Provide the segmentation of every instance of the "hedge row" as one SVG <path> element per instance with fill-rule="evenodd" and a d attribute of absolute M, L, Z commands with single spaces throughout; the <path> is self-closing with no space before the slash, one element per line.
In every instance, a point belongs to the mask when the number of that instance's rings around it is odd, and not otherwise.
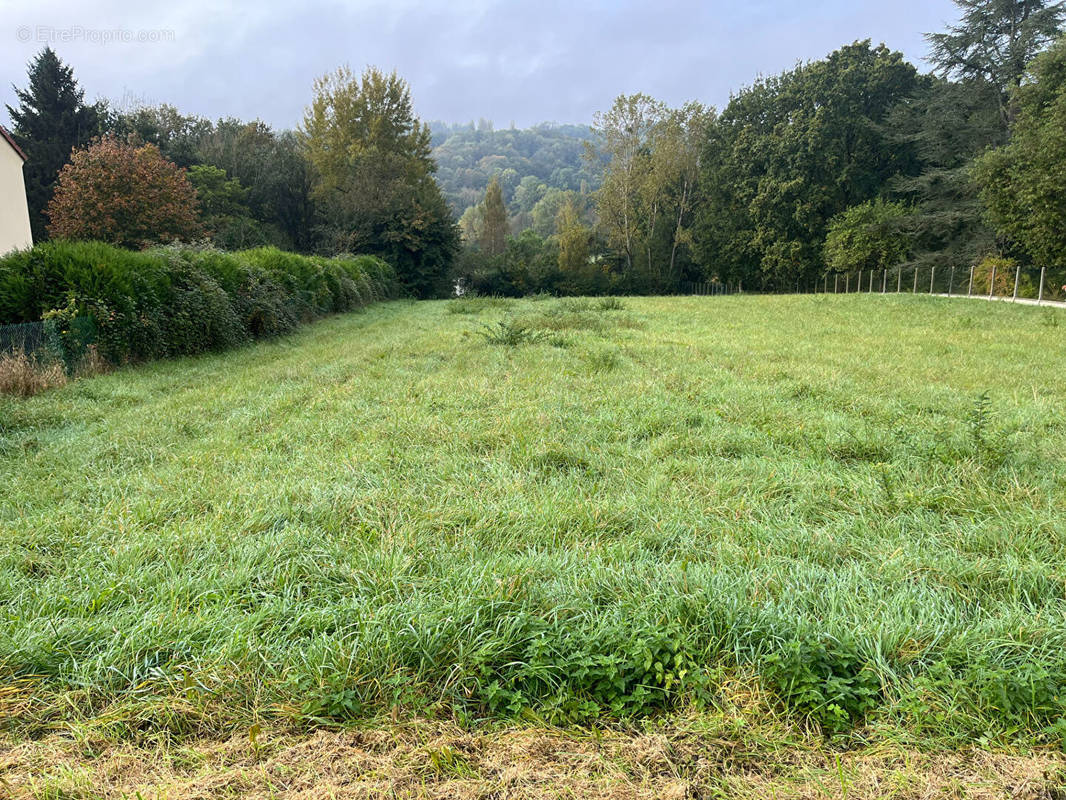
<path fill-rule="evenodd" d="M 393 295 L 396 286 L 394 272 L 386 263 L 372 256 L 315 257 L 293 254 L 270 248 L 233 252 L 177 246 L 134 252 L 99 243 L 55 241 L 0 257 L 0 324 L 52 319 L 49 327 L 58 333 L 59 347 L 67 364 L 89 344 L 95 344 L 101 356 L 114 364 L 225 349 L 247 341 L 286 333 L 299 324 L 327 314 L 352 310 Z"/>

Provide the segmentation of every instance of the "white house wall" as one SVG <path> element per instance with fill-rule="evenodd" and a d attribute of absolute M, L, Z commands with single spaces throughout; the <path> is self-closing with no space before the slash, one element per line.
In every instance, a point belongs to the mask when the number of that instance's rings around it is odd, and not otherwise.
<path fill-rule="evenodd" d="M 26 198 L 22 159 L 6 142 L 0 139 L 0 255 L 15 249 L 31 247 L 33 243 Z"/>

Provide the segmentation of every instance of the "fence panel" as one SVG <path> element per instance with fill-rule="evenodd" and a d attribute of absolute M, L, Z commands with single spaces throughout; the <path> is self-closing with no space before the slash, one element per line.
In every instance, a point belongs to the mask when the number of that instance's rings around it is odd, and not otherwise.
<path fill-rule="evenodd" d="M 5 325 L 0 326 L 0 354 L 11 353 L 21 351 L 29 355 L 46 348 L 46 336 L 45 325 L 43 321 L 35 322 Z"/>
<path fill-rule="evenodd" d="M 877 294 L 905 293 L 938 295 L 952 297 L 978 297 L 1060 305 L 1066 302 L 1066 269 L 1022 268 L 1010 263 L 1006 266 L 963 266 L 940 264 L 857 270 L 823 275 L 807 282 L 799 281 L 778 289 L 763 290 L 772 293 L 854 293 Z M 714 281 L 681 284 L 679 292 L 694 295 L 728 295 L 741 293 L 740 286 Z"/>

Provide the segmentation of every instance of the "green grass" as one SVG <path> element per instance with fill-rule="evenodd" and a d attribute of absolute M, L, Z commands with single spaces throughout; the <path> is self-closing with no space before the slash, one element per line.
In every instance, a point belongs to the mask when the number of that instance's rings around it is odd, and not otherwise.
<path fill-rule="evenodd" d="M 257 719 L 352 720 L 388 712 L 582 722 L 717 704 L 724 682 L 755 680 L 782 709 L 832 732 L 881 728 L 927 739 L 1062 739 L 1066 704 L 1065 327 L 1047 323 L 1047 311 L 973 301 L 857 296 L 625 299 L 623 308 L 573 301 L 391 303 L 317 324 L 290 337 L 221 355 L 155 363 L 72 385 L 28 401 L 0 397 L 0 688 L 6 726 L 24 733 L 86 719 L 124 733 L 224 728 Z M 478 334 L 503 319 L 544 334 L 503 347 Z"/>

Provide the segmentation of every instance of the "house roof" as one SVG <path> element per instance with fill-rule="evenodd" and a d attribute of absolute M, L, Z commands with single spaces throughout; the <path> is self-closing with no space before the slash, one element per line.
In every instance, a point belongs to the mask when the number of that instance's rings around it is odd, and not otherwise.
<path fill-rule="evenodd" d="M 2 126 L 0 126 L 0 137 L 8 143 L 21 158 L 25 163 L 27 157 L 21 148 L 17 144 L 9 132 Z"/>

